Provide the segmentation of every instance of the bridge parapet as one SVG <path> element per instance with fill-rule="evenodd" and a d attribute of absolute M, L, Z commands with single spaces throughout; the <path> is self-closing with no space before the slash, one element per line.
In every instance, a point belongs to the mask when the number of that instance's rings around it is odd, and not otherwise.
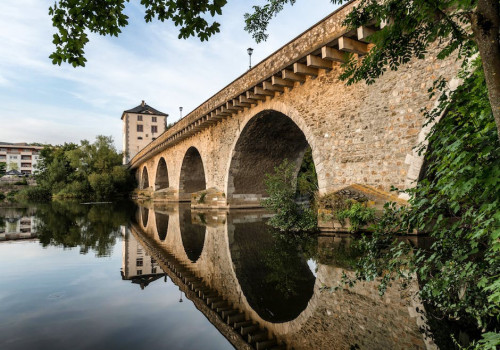
<path fill-rule="evenodd" d="M 292 88 L 296 82 L 305 82 L 305 76 L 317 75 L 318 69 L 331 69 L 335 62 L 342 61 L 344 52 L 363 54 L 367 48 L 367 44 L 356 39 L 365 40 L 366 33 L 373 30 L 365 28 L 365 31 L 349 31 L 341 24 L 357 1 L 351 1 L 338 9 L 282 47 L 229 84 L 176 123 L 173 127 L 167 130 L 143 149 L 130 161 L 129 166 L 135 168 L 148 159 L 165 149 L 235 113 L 242 109 L 267 98 L 271 98 L 278 92 L 284 92 L 284 87 Z"/>

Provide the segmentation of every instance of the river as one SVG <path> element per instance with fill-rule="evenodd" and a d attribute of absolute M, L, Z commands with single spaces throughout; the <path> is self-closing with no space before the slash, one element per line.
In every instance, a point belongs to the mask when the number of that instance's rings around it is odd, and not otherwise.
<path fill-rule="evenodd" d="M 243 211 L 191 211 L 189 205 L 137 206 L 131 203 L 120 203 L 87 205 L 55 202 L 48 204 L 30 205 L 0 209 L 0 349 L 170 349 L 432 349 L 437 347 L 422 334 L 425 318 L 418 300 L 394 285 L 380 298 L 375 283 L 358 283 L 353 288 L 342 287 L 340 280 L 343 274 L 352 275 L 357 254 L 350 235 L 293 235 L 272 231 L 266 223 L 269 214 L 261 210 Z"/>

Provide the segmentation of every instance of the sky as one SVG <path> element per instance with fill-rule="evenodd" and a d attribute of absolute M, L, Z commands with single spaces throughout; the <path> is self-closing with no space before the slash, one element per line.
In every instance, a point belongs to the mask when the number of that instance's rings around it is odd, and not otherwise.
<path fill-rule="evenodd" d="M 217 20 L 221 23 L 221 32 L 205 43 L 196 38 L 177 39 L 178 29 L 171 23 L 163 22 L 144 23 L 144 9 L 138 0 L 131 0 L 125 11 L 129 18 L 129 24 L 118 37 L 105 37 L 92 34 L 85 50 L 87 62 L 85 67 L 74 68 L 64 62 L 61 66 L 53 65 L 48 57 L 54 49 L 51 36 L 55 33 L 48 10 L 55 0 L 0 0 L 0 134 L 0 142 L 34 142 L 58 144 L 86 139 L 93 141 L 97 135 L 112 136 L 118 150 L 122 150 L 122 127 L 120 119 L 123 111 L 135 107 L 145 100 L 147 104 L 169 115 L 168 122 L 179 120 L 179 107 L 183 106 L 183 115 L 187 114 L 243 73 L 248 69 L 247 47 L 253 47 L 252 65 L 256 64 L 333 11 L 337 8 L 328 0 L 298 0 L 294 6 L 288 6 L 272 21 L 268 32 L 270 36 L 266 42 L 257 44 L 244 29 L 244 13 L 250 12 L 253 4 L 264 4 L 264 0 L 230 0 Z"/>

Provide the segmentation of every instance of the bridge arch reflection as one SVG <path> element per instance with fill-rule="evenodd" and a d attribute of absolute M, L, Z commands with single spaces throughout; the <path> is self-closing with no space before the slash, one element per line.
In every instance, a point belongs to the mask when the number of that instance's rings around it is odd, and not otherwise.
<path fill-rule="evenodd" d="M 197 262 L 202 254 L 205 243 L 207 227 L 201 222 L 196 223 L 193 219 L 190 208 L 188 207 L 184 207 L 179 210 L 179 219 L 181 240 L 185 252 L 189 260 L 193 263 Z"/>
<path fill-rule="evenodd" d="M 148 204 L 155 213 L 149 213 L 149 220 L 146 227 L 132 224 L 132 232 L 150 242 L 150 253 L 166 273 L 175 272 L 179 278 L 173 280 L 191 300 L 209 307 L 202 312 L 211 320 L 219 320 L 237 330 L 235 334 L 226 334 L 230 338 L 242 333 L 237 323 L 258 324 L 257 334 L 263 330 L 288 346 L 298 349 L 369 348 L 425 348 L 424 340 L 418 328 L 422 327 L 420 314 L 416 311 L 422 305 L 414 305 L 412 300 L 402 300 L 398 286 L 391 287 L 381 299 L 373 283 L 361 283 L 344 291 L 324 291 L 323 286 L 337 286 L 344 272 L 351 275 L 347 264 L 358 254 L 350 248 L 350 239 L 338 237 L 310 237 L 316 243 L 312 245 L 289 236 L 272 236 L 261 219 L 269 217 L 263 210 L 244 211 L 190 210 L 189 205 L 168 207 L 157 210 L 154 205 Z M 157 230 L 159 213 L 169 216 L 169 233 L 163 242 Z M 307 264 L 307 258 L 313 258 L 317 263 L 317 278 L 313 274 Z M 187 237 L 200 228 L 199 237 Z M 406 327 L 388 326 L 402 324 Z M 298 296 L 289 292 L 294 290 Z"/>
<path fill-rule="evenodd" d="M 156 229 L 159 240 L 163 242 L 166 238 L 168 232 L 169 220 L 169 216 L 168 214 L 160 213 L 155 211 L 155 215 Z"/>
<path fill-rule="evenodd" d="M 299 240 L 272 233 L 264 221 L 248 223 L 239 223 L 234 225 L 233 241 L 230 245 L 231 258 L 234 266 L 236 276 L 242 291 L 250 306 L 263 320 L 274 323 L 280 323 L 295 320 L 306 308 L 314 293 L 315 277 L 309 267 L 303 253 L 299 251 L 300 247 Z"/>

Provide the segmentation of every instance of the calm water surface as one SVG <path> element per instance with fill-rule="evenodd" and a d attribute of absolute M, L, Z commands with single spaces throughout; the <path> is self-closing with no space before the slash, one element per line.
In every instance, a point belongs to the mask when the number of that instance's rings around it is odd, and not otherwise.
<path fill-rule="evenodd" d="M 323 237 L 291 236 L 272 232 L 265 223 L 268 215 L 263 211 L 198 212 L 181 205 L 136 207 L 130 204 L 86 205 L 53 203 L 22 208 L 0 208 L 0 278 L 0 349 L 233 349 L 270 348 L 321 349 L 424 349 L 426 345 L 420 330 L 422 321 L 414 301 L 402 299 L 396 287 L 380 299 L 374 285 L 361 284 L 348 291 L 331 292 L 323 287 L 338 286 L 342 272 L 349 272 L 356 255 L 349 236 Z"/>

